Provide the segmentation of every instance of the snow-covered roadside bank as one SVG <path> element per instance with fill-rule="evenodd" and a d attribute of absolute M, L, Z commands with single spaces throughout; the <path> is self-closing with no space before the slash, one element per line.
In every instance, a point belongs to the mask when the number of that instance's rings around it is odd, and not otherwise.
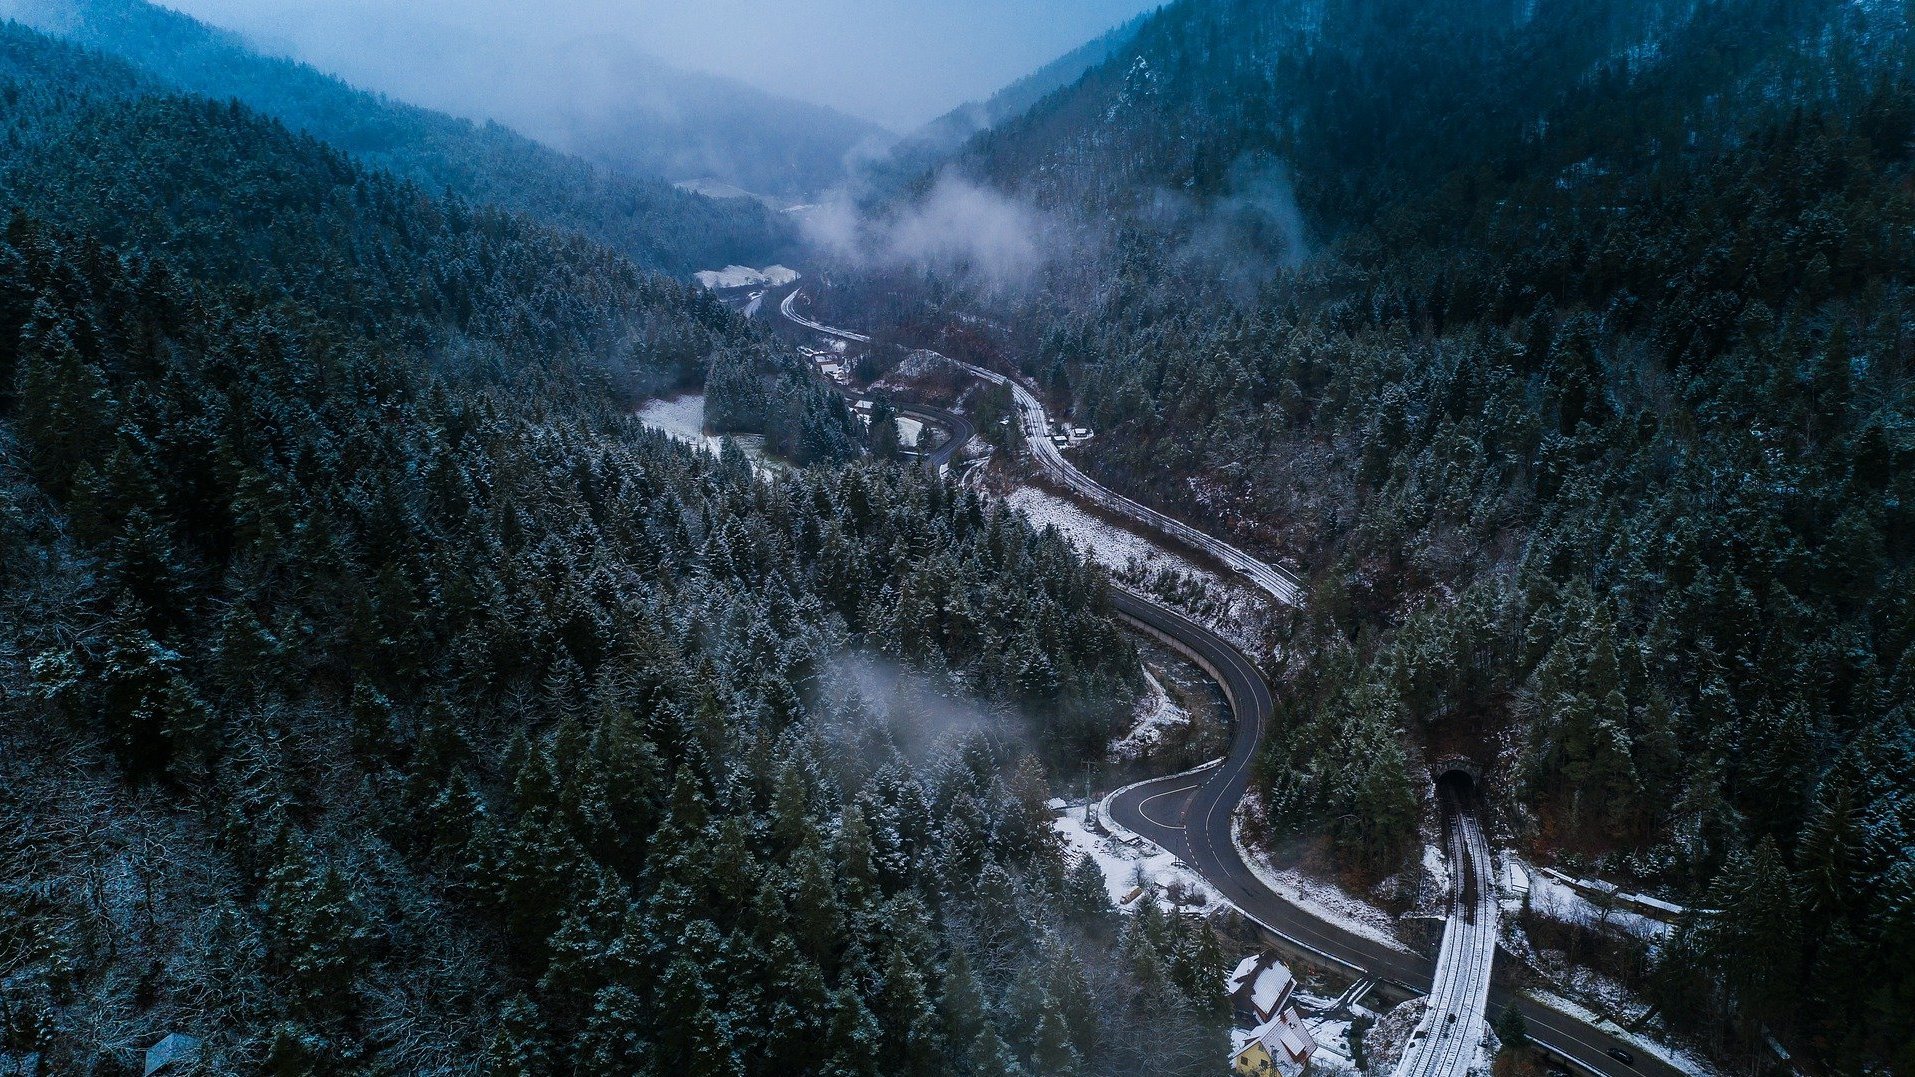
<path fill-rule="evenodd" d="M 1395 936 L 1393 918 L 1385 911 L 1362 899 L 1349 894 L 1333 884 L 1309 878 L 1294 869 L 1279 869 L 1269 863 L 1261 852 L 1252 849 L 1243 838 L 1243 808 L 1241 804 L 1232 821 L 1232 841 L 1240 857 L 1264 885 L 1284 898 L 1349 931 L 1405 953 L 1415 953 Z"/>
<path fill-rule="evenodd" d="M 1203 623 L 1249 654 L 1262 654 L 1268 649 L 1260 631 L 1269 607 L 1263 596 L 1131 531 L 1108 522 L 1070 500 L 1036 487 L 1018 484 L 1002 497 L 1005 503 L 1022 514 L 1038 529 L 1053 526 L 1088 558 L 1107 569 L 1115 580 L 1134 592 L 1171 606 Z"/>
<path fill-rule="evenodd" d="M 1724 1077 L 1724 1072 L 1699 1056 L 1677 1047 L 1651 1039 L 1639 1033 L 1625 1028 L 1582 1005 L 1546 990 L 1532 988 L 1523 992 L 1532 1000 L 1550 1009 L 1574 1018 L 1627 1042 L 1644 1053 L 1657 1058 L 1682 1072 L 1707 1077 Z"/>
<path fill-rule="evenodd" d="M 1147 664 L 1143 671 L 1149 691 L 1139 705 L 1132 728 L 1124 737 L 1113 743 L 1110 754 L 1119 759 L 1135 759 L 1146 754 L 1161 741 L 1169 730 L 1189 723 L 1191 719 L 1189 712 L 1175 702 Z"/>
<path fill-rule="evenodd" d="M 1548 869 L 1539 869 L 1512 856 L 1510 860 L 1515 870 L 1522 872 L 1527 886 L 1529 912 L 1568 925 L 1592 928 L 1599 931 L 1617 931 L 1652 943 L 1662 941 L 1674 932 L 1673 925 L 1624 908 L 1603 906 L 1583 893 L 1560 881 Z"/>
<path fill-rule="evenodd" d="M 1130 910 L 1147 894 L 1168 911 L 1195 911 L 1209 915 L 1229 906 L 1197 873 L 1158 846 L 1122 831 L 1108 835 L 1095 834 L 1085 827 L 1085 805 L 1071 805 L 1053 819 L 1052 826 L 1072 851 L 1095 862 L 1103 874 L 1106 890 L 1113 904 Z"/>

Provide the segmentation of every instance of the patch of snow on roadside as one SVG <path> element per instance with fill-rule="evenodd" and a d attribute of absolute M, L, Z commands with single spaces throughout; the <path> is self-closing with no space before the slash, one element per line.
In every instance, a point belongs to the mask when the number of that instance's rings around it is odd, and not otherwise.
<path fill-rule="evenodd" d="M 739 265 L 729 265 L 721 270 L 710 270 L 700 271 L 694 274 L 694 279 L 705 288 L 714 290 L 746 287 L 761 284 L 771 283 L 766 275 L 753 268 Z"/>
<path fill-rule="evenodd" d="M 1113 904 L 1123 908 L 1132 908 L 1140 897 L 1132 896 L 1140 889 L 1152 893 L 1165 909 L 1175 911 L 1179 908 L 1168 900 L 1167 892 L 1175 886 L 1191 897 L 1201 896 L 1201 901 L 1193 906 L 1200 911 L 1209 912 L 1225 907 L 1223 898 L 1194 872 L 1156 845 L 1144 841 L 1139 848 L 1119 841 L 1113 837 L 1095 834 L 1085 828 L 1085 806 L 1074 804 L 1053 820 L 1053 827 L 1070 849 L 1093 860 L 1102 872 L 1107 892 Z"/>
<path fill-rule="evenodd" d="M 1020 486 L 1004 498 L 1009 505 L 1026 516 L 1034 527 L 1054 526 L 1070 541 L 1093 560 L 1114 571 L 1123 570 L 1133 559 L 1168 566 L 1191 575 L 1210 576 L 1182 558 L 1159 549 L 1142 537 L 1108 524 L 1069 501 L 1032 487 Z"/>
<path fill-rule="evenodd" d="M 1439 892 L 1448 893 L 1451 884 L 1448 860 L 1444 853 L 1434 845 L 1425 844 L 1423 848 L 1422 863 L 1425 873 L 1433 879 Z"/>
<path fill-rule="evenodd" d="M 1166 730 L 1190 722 L 1190 714 L 1171 699 L 1167 691 L 1147 665 L 1143 670 L 1149 692 L 1139 703 L 1133 728 L 1112 746 L 1112 755 L 1120 759 L 1137 758 L 1159 742 Z"/>
<path fill-rule="evenodd" d="M 1579 1004 L 1552 992 L 1531 987 L 1525 993 L 1533 1000 L 1548 1008 L 1577 1019 L 1617 1038 L 1624 1040 L 1640 1050 L 1659 1059 L 1682 1072 L 1713 1077 L 1723 1072 L 1699 1057 L 1681 1048 L 1647 1038 L 1638 1032 L 1631 1031 Z"/>
<path fill-rule="evenodd" d="M 1248 847 L 1242 836 L 1242 806 L 1232 822 L 1232 840 L 1245 863 L 1263 884 L 1285 899 L 1346 930 L 1405 953 L 1414 953 L 1394 935 L 1394 920 L 1384 911 L 1359 898 L 1350 895 L 1334 884 L 1306 877 L 1294 869 L 1277 869 L 1266 861 L 1261 853 Z"/>
<path fill-rule="evenodd" d="M 773 287 L 780 287 L 794 282 L 801 278 L 801 273 L 781 265 L 772 265 L 763 270 L 761 274 L 766 283 Z"/>

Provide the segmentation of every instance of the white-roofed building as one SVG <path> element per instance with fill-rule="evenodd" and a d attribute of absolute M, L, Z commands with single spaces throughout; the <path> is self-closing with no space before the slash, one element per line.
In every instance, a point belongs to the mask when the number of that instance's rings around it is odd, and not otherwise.
<path fill-rule="evenodd" d="M 1256 1026 L 1269 1021 L 1280 1013 L 1295 988 L 1295 979 L 1291 972 L 1272 952 L 1247 957 L 1237 965 L 1226 986 L 1234 1010 L 1242 1022 Z"/>
<path fill-rule="evenodd" d="M 1233 1071 L 1245 1077 L 1300 1077 L 1307 1069 L 1317 1045 L 1295 1006 L 1287 1006 L 1275 1017 L 1254 1029 L 1233 1033 Z"/>
<path fill-rule="evenodd" d="M 1298 1077 L 1305 1071 L 1317 1046 L 1296 1007 L 1290 1003 L 1298 985 L 1293 974 L 1272 951 L 1245 957 L 1230 973 L 1226 986 L 1240 1028 L 1232 1033 L 1232 1069 L 1244 1077 Z"/>

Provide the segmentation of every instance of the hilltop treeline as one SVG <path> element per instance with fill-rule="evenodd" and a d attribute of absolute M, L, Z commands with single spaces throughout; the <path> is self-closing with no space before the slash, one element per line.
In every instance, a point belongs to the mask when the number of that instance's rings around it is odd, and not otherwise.
<path fill-rule="evenodd" d="M 1915 757 L 1915 460 L 1907 398 L 1915 360 L 1908 324 L 1915 92 L 1907 14 L 1900 6 L 1739 1 L 1677 7 L 1627 0 L 1593 4 L 1263 4 L 1186 0 L 1148 21 L 1129 50 L 1017 122 L 975 141 L 959 164 L 1099 236 L 1095 257 L 1064 266 L 1016 311 L 1007 354 L 1099 431 L 1088 466 L 1112 484 L 1313 570 L 1313 594 L 1284 657 L 1287 686 L 1257 785 L 1280 838 L 1327 839 L 1338 863 L 1379 878 L 1402 865 L 1415 847 L 1422 755 L 1447 749 L 1493 754 L 1498 810 L 1529 851 L 1706 908 L 1664 953 L 1656 996 L 1675 1018 L 1754 1044 L 1766 1027 L 1847 1067 L 1909 1067 L 1910 1024 Z"/>
<path fill-rule="evenodd" d="M 1066 858 L 1049 828 L 1044 768 L 1102 745 L 1137 693 L 1136 654 L 1106 615 L 1103 581 L 1059 540 L 915 471 L 853 463 L 768 482 L 733 451 L 716 460 L 641 429 L 626 414 L 631 397 L 743 364 L 824 461 L 857 450 L 841 406 L 826 395 L 777 396 L 795 363 L 709 299 L 519 217 L 422 192 L 230 103 L 81 93 L 13 68 L 0 155 L 0 503 L 0 1067 L 67 1073 L 133 1073 L 142 1048 L 175 1030 L 203 1038 L 212 1071 L 297 1073 L 1203 1072 L 1222 1052 L 1221 959 L 1207 933 L 1153 912 L 1119 920 L 1095 866 Z"/>

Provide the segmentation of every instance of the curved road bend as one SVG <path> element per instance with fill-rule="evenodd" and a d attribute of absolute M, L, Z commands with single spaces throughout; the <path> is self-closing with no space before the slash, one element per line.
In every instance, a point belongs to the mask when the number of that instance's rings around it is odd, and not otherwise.
<path fill-rule="evenodd" d="M 1082 497 L 1198 549 L 1221 562 L 1285 605 L 1301 604 L 1302 586 L 1292 573 L 1259 560 L 1232 545 L 1115 492 L 1094 481 L 1063 456 L 1051 438 L 1052 424 L 1040 400 L 1018 381 L 1003 374 L 944 356 L 939 356 L 983 380 L 1011 387 L 1020 418 L 1020 426 L 1034 458 L 1052 477 Z M 799 285 L 784 296 L 778 307 L 786 318 L 810 330 L 851 342 L 868 343 L 871 337 L 819 323 L 795 312 L 795 304 L 803 289 Z"/>
<path fill-rule="evenodd" d="M 936 449 L 920 457 L 921 462 L 932 471 L 942 473 L 957 455 L 975 436 L 976 430 L 970 420 L 954 412 L 918 404 L 893 401 L 892 405 L 897 411 L 922 423 L 942 429 L 946 436 Z"/>
<path fill-rule="evenodd" d="M 1247 787 L 1252 760 L 1275 708 L 1270 688 L 1254 662 L 1217 634 L 1183 616 L 1115 587 L 1109 590 L 1114 611 L 1131 624 L 1163 638 L 1206 670 L 1222 687 L 1234 717 L 1232 739 L 1226 756 L 1217 767 L 1158 779 L 1128 788 L 1112 798 L 1111 813 L 1119 823 L 1184 860 L 1228 901 L 1272 933 L 1299 948 L 1353 972 L 1388 980 L 1420 992 L 1433 987 L 1434 962 L 1336 924 L 1270 890 L 1244 863 L 1231 836 L 1231 817 Z M 1496 1013 L 1513 1001 L 1527 1018 L 1531 1038 L 1587 1072 L 1612 1077 L 1677 1077 L 1683 1072 L 1588 1023 L 1499 988 L 1491 988 L 1487 1005 Z M 791 308 L 799 288 L 793 288 L 780 304 L 780 312 L 807 329 L 864 343 L 870 338 L 798 317 Z M 1635 1056 L 1634 1066 L 1617 1061 L 1606 1053 L 1619 1048 Z M 955 428 L 945 446 L 960 445 Z M 992 381 L 1004 376 L 979 371 Z M 932 408 L 917 410 L 936 419 Z"/>

